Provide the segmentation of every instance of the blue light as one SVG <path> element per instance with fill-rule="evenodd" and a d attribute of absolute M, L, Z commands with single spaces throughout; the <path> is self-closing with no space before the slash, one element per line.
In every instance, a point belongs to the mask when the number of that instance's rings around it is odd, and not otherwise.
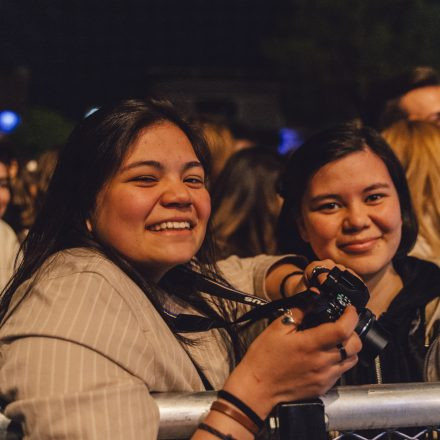
<path fill-rule="evenodd" d="M 88 109 L 84 115 L 84 118 L 86 118 L 94 113 L 98 110 L 99 110 L 99 107 L 93 107 L 89 109 Z"/>
<path fill-rule="evenodd" d="M 16 129 L 19 124 L 21 120 L 20 116 L 15 112 L 8 110 L 3 110 L 5 111 L 0 111 L 0 131 L 6 133 L 10 133 Z"/>
<path fill-rule="evenodd" d="M 284 155 L 290 153 L 296 149 L 302 144 L 304 140 L 299 131 L 291 128 L 281 128 L 279 131 L 280 141 L 280 145 L 279 143 L 278 150 L 279 154 Z"/>

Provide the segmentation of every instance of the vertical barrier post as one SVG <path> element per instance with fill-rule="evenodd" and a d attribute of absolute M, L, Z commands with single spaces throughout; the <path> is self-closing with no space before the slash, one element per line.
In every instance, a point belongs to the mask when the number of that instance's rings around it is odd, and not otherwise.
<path fill-rule="evenodd" d="M 326 429 L 324 406 L 323 402 L 319 399 L 311 400 L 291 402 L 281 404 L 278 408 L 279 440 L 328 440 Z"/>

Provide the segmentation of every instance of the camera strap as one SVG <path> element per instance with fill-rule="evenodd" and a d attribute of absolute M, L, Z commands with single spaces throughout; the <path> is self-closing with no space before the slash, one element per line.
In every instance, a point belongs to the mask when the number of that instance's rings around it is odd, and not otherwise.
<path fill-rule="evenodd" d="M 249 325 L 259 320 L 267 318 L 271 319 L 280 315 L 287 309 L 297 307 L 302 309 L 307 308 L 310 304 L 319 294 L 309 290 L 304 291 L 294 296 L 277 300 L 270 301 L 250 295 L 222 284 L 196 273 L 196 288 L 200 291 L 216 297 L 252 306 L 253 308 L 234 321 L 228 322 L 218 319 L 198 315 L 186 314 L 179 314 L 174 316 L 170 316 L 173 322 L 173 326 L 176 332 L 182 333 L 189 332 L 202 332 L 217 328 L 225 328 L 230 326 L 245 325 Z"/>

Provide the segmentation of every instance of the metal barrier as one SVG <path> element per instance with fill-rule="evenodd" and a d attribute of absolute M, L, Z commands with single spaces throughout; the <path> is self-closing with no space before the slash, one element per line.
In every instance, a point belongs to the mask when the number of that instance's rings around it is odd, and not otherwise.
<path fill-rule="evenodd" d="M 277 436 L 283 440 L 318 440 L 318 435 L 306 431 L 311 425 L 315 430 L 322 426 L 324 431 L 338 431 L 334 435 L 334 439 L 366 439 L 368 438 L 352 431 L 381 429 L 383 434 L 375 434 L 374 439 L 389 439 L 388 432 L 394 432 L 394 438 L 411 439 L 440 438 L 437 434 L 440 433 L 440 382 L 437 383 L 414 383 L 336 387 L 320 398 L 323 402 L 295 402 L 286 405 L 286 415 L 293 421 L 289 434 Z M 153 395 L 159 407 L 160 417 L 159 439 L 180 439 L 190 437 L 196 427 L 209 411 L 209 407 L 216 397 L 216 392 L 204 392 L 202 393 L 164 393 Z M 16 438 L 13 433 L 6 433 L 9 420 L 0 414 L 0 440 Z M 419 427 L 423 429 L 411 436 L 399 432 L 398 428 Z M 271 418 L 270 423 L 272 428 L 278 427 L 279 432 L 283 432 L 280 425 L 284 421 L 282 416 Z M 426 436 L 428 432 L 433 433 L 431 438 Z M 316 420 L 317 413 L 321 420 Z M 310 419 L 310 413 L 314 418 Z"/>
<path fill-rule="evenodd" d="M 440 427 L 440 382 L 438 383 L 415 383 L 336 387 L 321 398 L 324 405 L 325 427 L 327 431 L 351 431 L 379 429 L 385 432 L 408 427 L 420 427 L 425 428 Z M 168 439 L 189 438 L 197 425 L 208 413 L 210 405 L 216 396 L 215 392 L 176 394 L 158 394 L 154 396 L 159 406 L 161 420 L 159 432 L 159 439 Z M 424 438 L 406 436 L 402 434 L 401 439 Z M 289 440 L 313 439 L 306 436 Z M 344 438 L 344 433 L 335 435 L 339 439 Z M 272 420 L 271 425 L 276 426 L 279 422 Z M 377 434 L 376 439 L 388 438 Z M 363 439 L 367 437 L 360 436 L 351 438 Z"/>

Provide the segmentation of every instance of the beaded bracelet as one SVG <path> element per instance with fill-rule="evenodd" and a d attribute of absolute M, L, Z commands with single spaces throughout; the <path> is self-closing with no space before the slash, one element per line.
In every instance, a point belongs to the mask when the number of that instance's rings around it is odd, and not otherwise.
<path fill-rule="evenodd" d="M 238 411 L 234 408 L 223 402 L 216 401 L 212 404 L 210 409 L 221 413 L 231 418 L 241 425 L 255 436 L 260 430 L 258 426 L 246 415 Z"/>
<path fill-rule="evenodd" d="M 236 438 L 229 434 L 224 434 L 213 427 L 205 423 L 201 423 L 198 425 L 198 429 L 208 432 L 218 438 L 222 440 L 237 440 Z"/>
<path fill-rule="evenodd" d="M 230 393 L 224 390 L 220 390 L 218 393 L 218 397 L 223 399 L 232 404 L 239 409 L 254 422 L 257 426 L 260 431 L 264 425 L 264 420 L 261 419 L 252 409 L 239 399 Z"/>
<path fill-rule="evenodd" d="M 282 280 L 280 284 L 280 294 L 283 298 L 287 298 L 287 295 L 285 291 L 285 286 L 288 279 L 293 276 L 298 275 L 302 275 L 305 273 L 302 271 L 294 271 L 292 272 L 287 274 Z"/>

